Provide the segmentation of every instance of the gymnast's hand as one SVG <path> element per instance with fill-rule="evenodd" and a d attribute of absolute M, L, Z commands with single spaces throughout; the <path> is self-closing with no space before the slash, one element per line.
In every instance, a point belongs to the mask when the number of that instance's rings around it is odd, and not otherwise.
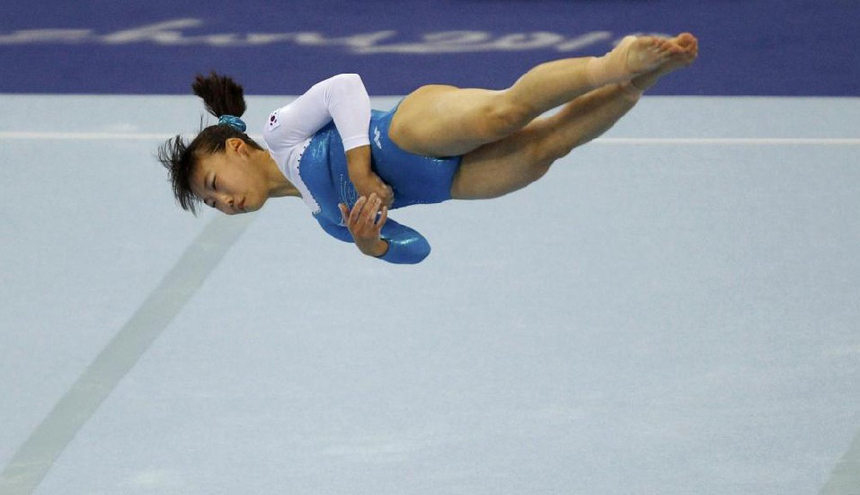
<path fill-rule="evenodd" d="M 359 196 L 369 197 L 375 194 L 383 206 L 389 207 L 393 204 L 394 196 L 392 188 L 382 181 L 380 177 L 372 171 L 368 171 L 366 175 L 357 173 L 358 177 L 353 178 L 350 174 L 350 179 L 358 192 Z"/>
<path fill-rule="evenodd" d="M 383 182 L 381 178 L 371 169 L 371 153 L 370 146 L 366 145 L 351 149 L 346 152 L 347 166 L 350 180 L 353 184 L 359 196 L 369 197 L 374 193 L 380 198 L 383 205 L 390 207 L 394 201 L 394 196 L 392 188 Z"/>
<path fill-rule="evenodd" d="M 373 192 L 369 197 L 361 196 L 357 201 L 349 213 L 346 205 L 342 203 L 338 204 L 343 220 L 354 239 L 356 245 L 362 253 L 376 257 L 382 256 L 387 252 L 388 243 L 379 237 L 381 230 L 387 219 L 388 208 L 382 204 L 382 199 Z"/>

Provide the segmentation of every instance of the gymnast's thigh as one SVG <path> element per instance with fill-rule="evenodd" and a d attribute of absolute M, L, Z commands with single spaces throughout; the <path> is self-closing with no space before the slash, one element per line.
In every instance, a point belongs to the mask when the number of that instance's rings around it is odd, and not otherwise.
<path fill-rule="evenodd" d="M 434 157 L 441 157 L 462 155 L 498 138 L 494 132 L 493 119 L 494 112 L 503 107 L 503 92 L 476 88 L 460 88 L 442 85 L 423 86 L 406 97 L 399 106 L 392 120 L 390 132 L 390 138 L 401 148 L 412 153 Z"/>

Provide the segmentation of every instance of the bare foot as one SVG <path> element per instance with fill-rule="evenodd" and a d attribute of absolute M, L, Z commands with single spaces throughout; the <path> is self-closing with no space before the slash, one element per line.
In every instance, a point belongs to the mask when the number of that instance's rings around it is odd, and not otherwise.
<path fill-rule="evenodd" d="M 678 69 L 688 66 L 697 58 L 698 52 L 698 40 L 690 33 L 683 33 L 673 38 L 663 39 L 664 42 L 672 47 L 669 51 L 669 55 L 663 58 L 663 60 L 652 70 L 633 78 L 631 84 L 641 90 L 649 89 L 660 78 Z"/>
<path fill-rule="evenodd" d="M 611 83 L 627 80 L 665 68 L 671 67 L 676 68 L 691 63 L 697 52 L 697 42 L 694 36 L 688 33 L 684 33 L 674 38 L 667 38 L 652 36 L 627 36 L 612 50 L 603 57 L 590 58 L 586 66 L 586 74 L 591 84 L 596 87 Z"/>
<path fill-rule="evenodd" d="M 663 64 L 679 51 L 681 47 L 667 39 L 650 36 L 634 37 L 628 42 L 629 37 L 625 38 L 619 46 L 622 50 L 626 50 L 625 68 L 632 75 L 637 75 L 654 69 Z"/>
<path fill-rule="evenodd" d="M 672 70 L 689 65 L 697 58 L 698 52 L 698 40 L 690 33 L 683 33 L 667 41 L 677 46 L 680 50 L 675 52 L 666 62 L 664 65 L 671 67 Z"/>

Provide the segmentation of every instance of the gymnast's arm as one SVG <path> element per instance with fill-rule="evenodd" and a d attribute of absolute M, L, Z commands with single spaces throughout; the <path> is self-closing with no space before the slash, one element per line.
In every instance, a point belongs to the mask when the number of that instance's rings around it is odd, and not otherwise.
<path fill-rule="evenodd" d="M 389 262 L 401 264 L 417 264 L 426 258 L 430 253 L 431 248 L 428 241 L 419 233 L 415 230 L 389 219 L 382 228 L 380 238 L 388 244 L 387 251 L 382 255 L 376 257 Z"/>
<path fill-rule="evenodd" d="M 381 243 L 379 248 L 382 254 L 373 256 L 388 262 L 398 264 L 415 264 L 420 262 L 429 255 L 430 246 L 427 240 L 418 232 L 392 220 L 388 220 L 381 233 L 380 239 Z M 354 242 L 353 238 L 346 227 L 334 224 L 320 217 L 316 218 L 323 229 L 332 236 L 344 242 Z"/>
<path fill-rule="evenodd" d="M 345 151 L 369 145 L 369 126 L 371 111 L 369 97 L 358 74 L 339 74 L 316 84 L 289 104 L 274 111 L 264 131 L 264 137 L 270 148 L 288 147 L 298 145 L 333 120 L 342 139 Z"/>
<path fill-rule="evenodd" d="M 387 218 L 387 207 L 378 215 L 379 202 L 375 203 L 376 208 L 368 207 L 361 210 L 366 201 L 363 197 L 358 200 L 351 213 L 347 217 L 345 205 L 340 205 L 341 212 L 346 226 L 336 224 L 320 216 L 316 217 L 322 228 L 332 236 L 346 242 L 354 242 L 362 253 L 378 258 L 391 263 L 404 264 L 415 264 L 420 262 L 430 254 L 430 246 L 427 240 L 415 230 Z M 371 200 L 376 198 L 372 195 Z"/>
<path fill-rule="evenodd" d="M 270 149 L 277 149 L 294 146 L 313 136 L 317 131 L 333 120 L 343 142 L 350 179 L 360 194 L 369 195 L 375 191 L 388 205 L 393 204 L 393 191 L 372 171 L 369 132 L 371 109 L 369 96 L 359 74 L 340 74 L 317 83 L 291 103 L 277 110 L 271 114 L 263 135 Z"/>

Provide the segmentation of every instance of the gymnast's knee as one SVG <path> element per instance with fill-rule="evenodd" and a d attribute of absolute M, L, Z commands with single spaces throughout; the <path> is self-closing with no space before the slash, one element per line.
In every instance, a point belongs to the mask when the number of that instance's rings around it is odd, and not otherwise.
<path fill-rule="evenodd" d="M 535 182 L 544 176 L 549 170 L 553 164 L 555 160 L 545 160 L 533 163 L 530 168 L 530 178 L 531 182 Z"/>
<path fill-rule="evenodd" d="M 509 98 L 500 98 L 495 101 L 484 106 L 481 110 L 481 124 L 483 133 L 488 141 L 501 139 L 513 133 L 526 126 L 533 119 L 533 112 L 526 106 L 513 101 Z"/>
<path fill-rule="evenodd" d="M 534 161 L 538 163 L 545 163 L 548 168 L 554 162 L 570 154 L 580 143 L 578 139 L 573 142 L 556 138 L 551 135 L 548 139 L 540 140 L 536 142 L 534 150 Z"/>

